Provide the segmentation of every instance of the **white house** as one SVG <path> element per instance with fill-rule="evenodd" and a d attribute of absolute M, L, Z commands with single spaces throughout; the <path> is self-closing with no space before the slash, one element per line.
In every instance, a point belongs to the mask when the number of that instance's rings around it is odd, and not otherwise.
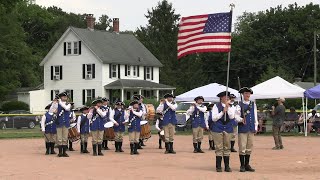
<path fill-rule="evenodd" d="M 94 30 L 94 17 L 88 14 L 87 19 L 88 28 L 84 29 L 69 27 L 59 39 L 40 64 L 44 69 L 44 75 L 43 96 L 43 101 L 42 108 L 60 92 L 65 91 L 69 92 L 69 96 L 75 104 L 75 107 L 79 107 L 96 97 L 109 97 L 112 101 L 119 97 L 122 100 L 130 99 L 133 94 L 141 94 L 148 98 L 153 97 L 158 99 L 166 92 L 171 92 L 176 88 L 159 83 L 159 68 L 163 66 L 159 60 L 133 35 L 119 33 L 119 19 L 115 18 L 113 21 L 114 32 Z M 29 101 L 30 109 L 35 106 L 31 102 L 31 97 L 23 97 Z M 41 102 L 37 101 L 38 105 Z"/>

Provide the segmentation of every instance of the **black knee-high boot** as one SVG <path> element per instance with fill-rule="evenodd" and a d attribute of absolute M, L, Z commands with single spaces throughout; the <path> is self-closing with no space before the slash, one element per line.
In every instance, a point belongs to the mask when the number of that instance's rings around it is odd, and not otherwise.
<path fill-rule="evenodd" d="M 159 139 L 159 149 L 162 149 L 162 141 L 163 140 Z"/>
<path fill-rule="evenodd" d="M 84 149 L 84 143 L 81 142 L 80 145 L 81 148 L 80 153 L 83 153 Z"/>
<path fill-rule="evenodd" d="M 50 151 L 49 142 L 45 142 L 46 151 L 45 155 L 49 155 L 50 153 Z"/>
<path fill-rule="evenodd" d="M 215 147 L 214 140 L 212 140 L 212 150 L 215 150 Z"/>
<path fill-rule="evenodd" d="M 173 148 L 173 142 L 168 143 L 170 144 L 170 151 L 168 151 L 172 154 L 176 154 L 176 153 Z"/>
<path fill-rule="evenodd" d="M 193 143 L 194 150 L 193 153 L 198 153 L 198 150 L 197 143 Z"/>
<path fill-rule="evenodd" d="M 61 145 L 58 146 L 59 152 L 58 157 L 63 157 L 63 151 L 62 153 L 63 146 Z"/>
<path fill-rule="evenodd" d="M 122 143 L 124 142 L 119 142 L 119 147 L 118 145 L 119 151 L 120 152 L 124 152 L 122 148 Z"/>
<path fill-rule="evenodd" d="M 50 145 L 51 150 L 50 154 L 56 154 L 56 152 L 54 150 L 55 143 L 53 142 L 51 142 Z"/>
<path fill-rule="evenodd" d="M 72 143 L 69 139 L 69 151 L 75 151 L 72 146 Z"/>
<path fill-rule="evenodd" d="M 245 170 L 251 172 L 255 172 L 255 168 L 254 170 L 250 165 L 250 155 L 245 155 Z"/>
<path fill-rule="evenodd" d="M 97 144 L 93 144 L 92 147 L 93 145 L 93 156 L 97 156 Z"/>
<path fill-rule="evenodd" d="M 198 142 L 197 146 L 198 145 L 197 151 L 198 150 L 199 153 L 204 153 L 204 152 L 201 148 L 201 142 Z"/>
<path fill-rule="evenodd" d="M 245 155 L 239 155 L 240 163 L 241 164 L 240 168 L 240 172 L 245 172 L 246 171 L 245 168 Z"/>
<path fill-rule="evenodd" d="M 66 152 L 67 148 L 68 149 L 67 145 L 64 145 L 62 151 L 63 149 L 63 157 L 69 157 L 69 156 Z"/>
<path fill-rule="evenodd" d="M 141 139 L 139 139 L 140 146 L 147 146 L 143 143 L 145 142 Z"/>
<path fill-rule="evenodd" d="M 212 150 L 212 140 L 209 140 L 209 150 Z"/>
<path fill-rule="evenodd" d="M 230 160 L 230 157 L 228 156 L 223 156 L 225 167 L 225 172 L 232 172 L 232 171 L 229 164 Z"/>
<path fill-rule="evenodd" d="M 132 143 L 130 143 L 130 147 L 131 151 L 130 154 L 133 155 L 134 155 L 134 144 Z"/>
<path fill-rule="evenodd" d="M 88 143 L 86 142 L 84 142 L 84 146 L 83 153 L 90 153 L 87 149 L 87 147 Z"/>
<path fill-rule="evenodd" d="M 136 143 L 134 145 L 134 154 L 139 154 L 139 152 L 137 150 L 139 145 L 140 144 Z"/>
<path fill-rule="evenodd" d="M 115 140 L 115 152 L 119 152 L 119 142 L 116 142 Z"/>
<path fill-rule="evenodd" d="M 222 160 L 222 156 L 216 156 L 216 171 L 218 172 L 222 172 L 221 164 Z"/>
<path fill-rule="evenodd" d="M 165 150 L 166 148 L 165 154 L 168 154 L 170 150 L 169 147 L 169 145 L 170 147 L 169 142 L 165 142 Z"/>
<path fill-rule="evenodd" d="M 98 155 L 100 156 L 104 156 L 104 154 L 102 152 L 102 144 L 98 144 Z"/>

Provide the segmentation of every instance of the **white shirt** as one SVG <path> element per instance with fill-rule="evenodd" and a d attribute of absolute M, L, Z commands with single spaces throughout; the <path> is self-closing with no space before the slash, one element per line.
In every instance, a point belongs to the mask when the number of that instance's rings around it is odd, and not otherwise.
<path fill-rule="evenodd" d="M 133 111 L 132 110 L 133 114 L 141 118 L 143 114 L 142 110 L 141 110 L 138 112 L 134 110 Z M 130 113 L 126 113 L 125 116 L 125 122 L 129 122 L 130 118 L 129 120 Z"/>
<path fill-rule="evenodd" d="M 195 103 L 198 110 L 204 113 L 207 111 L 207 107 L 205 106 L 201 107 L 201 105 L 196 103 Z M 192 115 L 195 109 L 195 106 L 193 105 L 191 105 L 187 111 L 188 116 L 189 115 Z"/>
<path fill-rule="evenodd" d="M 235 109 L 235 118 L 237 122 L 243 122 L 243 118 L 241 118 L 241 109 L 240 105 L 236 105 L 234 109 Z M 253 107 L 254 109 L 255 127 L 256 132 L 258 130 L 258 126 L 259 122 L 258 124 L 257 108 L 256 103 L 254 103 L 254 107 Z M 248 105 L 252 102 L 249 100 L 250 101 L 245 101 L 244 99 L 243 103 L 247 105 Z"/>
<path fill-rule="evenodd" d="M 79 117 L 78 115 L 77 124 L 77 130 L 79 134 L 80 132 L 80 128 L 82 116 L 83 115 L 87 116 L 87 114 L 82 113 Z M 90 133 L 90 129 L 89 127 L 89 131 Z"/>
<path fill-rule="evenodd" d="M 67 104 L 67 102 L 63 101 L 62 102 L 60 98 L 58 101 L 58 102 L 61 107 L 62 105 L 62 108 L 66 111 L 70 111 L 71 107 L 71 104 Z"/>
<path fill-rule="evenodd" d="M 107 112 L 102 110 L 103 109 L 99 108 L 95 111 L 102 117 L 105 117 Z M 89 117 L 87 118 L 91 120 L 93 117 L 93 110 L 95 109 L 91 109 L 89 112 L 87 117 Z"/>
<path fill-rule="evenodd" d="M 161 131 L 160 127 L 159 126 L 159 119 L 156 120 L 155 128 L 159 131 Z"/>
<path fill-rule="evenodd" d="M 174 111 L 175 111 L 177 107 L 177 103 L 173 104 L 173 102 L 166 101 L 163 103 L 166 103 L 171 110 Z M 163 112 L 164 110 L 164 104 L 160 104 L 157 108 L 157 112 Z"/>
<path fill-rule="evenodd" d="M 217 105 L 214 105 L 213 109 L 212 110 L 212 121 L 216 122 L 217 121 L 224 115 L 224 113 L 222 110 L 219 114 L 219 111 Z M 229 107 L 227 112 L 230 119 L 234 119 L 235 117 L 235 112 L 233 108 L 231 107 Z M 223 107 L 227 106 L 223 103 L 221 103 Z"/>

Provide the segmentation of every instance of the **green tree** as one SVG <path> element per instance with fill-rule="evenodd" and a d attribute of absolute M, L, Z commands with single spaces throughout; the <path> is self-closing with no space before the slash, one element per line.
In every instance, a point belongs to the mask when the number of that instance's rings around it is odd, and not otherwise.
<path fill-rule="evenodd" d="M 290 73 L 292 72 L 289 72 L 280 67 L 276 68 L 271 66 L 268 66 L 266 71 L 262 74 L 260 79 L 256 82 L 256 84 L 261 83 L 265 81 L 275 77 L 275 76 L 279 76 L 286 80 L 290 82 L 293 82 L 294 78 L 294 76 Z"/>

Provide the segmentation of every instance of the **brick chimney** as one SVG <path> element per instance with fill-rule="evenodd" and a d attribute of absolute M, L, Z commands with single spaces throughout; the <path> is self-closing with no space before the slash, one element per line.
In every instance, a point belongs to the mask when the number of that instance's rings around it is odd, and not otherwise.
<path fill-rule="evenodd" d="M 86 19 L 87 24 L 87 28 L 90 30 L 94 30 L 95 21 L 95 17 L 94 19 L 93 14 L 87 14 Z"/>
<path fill-rule="evenodd" d="M 115 33 L 119 33 L 120 32 L 119 27 L 119 18 L 113 18 L 113 30 Z"/>

